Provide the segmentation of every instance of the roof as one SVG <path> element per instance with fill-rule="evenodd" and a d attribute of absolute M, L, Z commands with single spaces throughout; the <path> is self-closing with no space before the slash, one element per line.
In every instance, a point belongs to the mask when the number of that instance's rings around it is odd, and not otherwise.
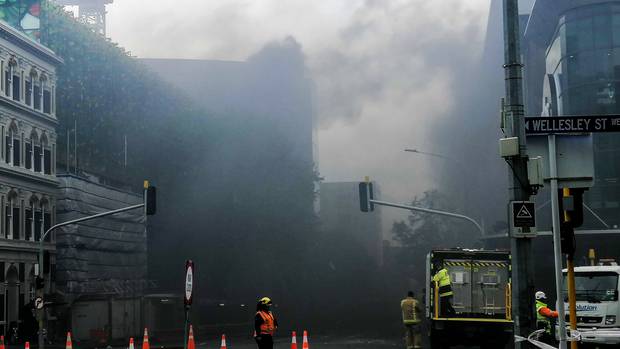
<path fill-rule="evenodd" d="M 65 62 L 53 51 L 47 47 L 29 37 L 4 21 L 0 20 L 0 37 L 19 46 L 27 51 L 44 59 L 53 64 L 59 65 Z"/>

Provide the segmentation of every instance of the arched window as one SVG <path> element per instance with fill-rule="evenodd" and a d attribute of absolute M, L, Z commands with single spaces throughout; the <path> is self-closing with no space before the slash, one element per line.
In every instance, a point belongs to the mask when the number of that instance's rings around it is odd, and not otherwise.
<path fill-rule="evenodd" d="M 5 207 L 5 230 L 7 239 L 19 239 L 20 219 L 20 205 L 18 196 L 15 191 L 11 190 L 7 196 L 7 201 Z"/>
<path fill-rule="evenodd" d="M 10 98 L 14 89 L 13 84 L 13 78 L 16 71 L 17 61 L 15 57 L 11 57 L 8 62 L 4 71 L 5 95 Z"/>
<path fill-rule="evenodd" d="M 41 164 L 42 172 L 49 175 L 51 174 L 51 150 L 47 137 L 45 133 L 43 133 L 41 137 L 41 147 L 42 151 L 41 156 Z"/>
<path fill-rule="evenodd" d="M 32 68 L 26 79 L 25 84 L 25 101 L 26 105 L 31 106 L 32 106 L 33 96 L 33 82 L 38 78 L 38 74 L 35 68 Z"/>
<path fill-rule="evenodd" d="M 43 82 L 47 79 L 44 74 L 41 74 L 40 78 L 35 80 L 34 85 L 33 91 L 34 109 L 37 110 L 41 111 L 42 97 L 42 86 Z"/>
<path fill-rule="evenodd" d="M 5 137 L 5 162 L 14 166 L 20 166 L 20 138 L 18 133 L 18 129 L 15 122 L 12 122 L 9 128 Z"/>
<path fill-rule="evenodd" d="M 35 226 L 36 226 L 35 221 L 35 213 L 38 209 L 39 201 L 37 197 L 33 195 L 25 208 L 25 240 L 32 241 L 36 241 Z"/>
<path fill-rule="evenodd" d="M 43 108 L 43 113 L 50 114 L 51 114 L 51 106 L 52 100 L 51 87 L 49 83 L 49 80 L 45 74 L 42 74 L 41 81 L 42 88 Z"/>
<path fill-rule="evenodd" d="M 42 218 L 41 225 L 41 237 L 51 226 L 51 213 L 49 200 L 47 198 L 43 198 L 41 201 L 40 205 L 41 213 L 41 220 Z M 51 234 L 48 234 L 45 239 L 46 243 L 47 242 L 51 241 Z"/>
<path fill-rule="evenodd" d="M 39 142 L 39 138 L 35 130 L 33 130 L 28 138 L 25 139 L 25 157 L 24 161 L 26 169 L 34 170 L 35 157 L 34 152 L 34 146 Z"/>

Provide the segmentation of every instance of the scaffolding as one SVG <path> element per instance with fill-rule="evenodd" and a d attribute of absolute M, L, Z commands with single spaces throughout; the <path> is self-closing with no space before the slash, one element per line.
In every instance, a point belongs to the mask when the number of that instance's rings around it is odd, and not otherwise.
<path fill-rule="evenodd" d="M 106 34 L 106 5 L 113 3 L 113 0 L 55 0 L 59 5 L 68 6 L 76 6 L 78 9 L 77 14 L 79 21 L 87 25 L 95 32 L 105 36 Z"/>

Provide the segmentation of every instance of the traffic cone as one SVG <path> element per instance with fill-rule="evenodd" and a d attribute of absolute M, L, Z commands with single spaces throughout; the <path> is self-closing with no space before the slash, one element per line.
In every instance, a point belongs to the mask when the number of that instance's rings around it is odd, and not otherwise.
<path fill-rule="evenodd" d="M 220 349 L 227 349 L 226 339 L 225 334 L 222 334 L 221 342 L 221 346 Z"/>
<path fill-rule="evenodd" d="M 142 349 L 150 349 L 150 347 L 148 335 L 148 330 L 145 326 L 143 338 Z"/>
<path fill-rule="evenodd" d="M 129 343 L 129 349 L 135 349 L 134 346 L 134 339 L 135 338 L 131 337 Z"/>
<path fill-rule="evenodd" d="M 307 332 L 305 329 L 303 333 L 303 338 L 302 349 L 309 349 L 308 336 Z"/>
<path fill-rule="evenodd" d="M 27 342 L 25 342 L 25 349 L 30 349 L 30 344 L 27 340 Z"/>
<path fill-rule="evenodd" d="M 5 349 L 4 338 L 4 336 L 0 336 L 0 349 Z"/>
<path fill-rule="evenodd" d="M 195 349 L 195 343 L 193 331 L 193 327 L 194 326 L 190 325 L 189 332 L 187 349 Z"/>
<path fill-rule="evenodd" d="M 297 346 L 296 333 L 294 330 L 292 333 L 292 336 L 291 349 L 297 349 Z"/>
<path fill-rule="evenodd" d="M 71 333 L 69 332 L 67 333 L 66 344 L 66 349 L 72 349 L 72 342 Z"/>

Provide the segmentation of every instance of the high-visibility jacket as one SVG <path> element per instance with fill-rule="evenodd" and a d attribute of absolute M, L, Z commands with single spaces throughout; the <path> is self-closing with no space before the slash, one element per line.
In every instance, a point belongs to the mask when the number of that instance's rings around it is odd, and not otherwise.
<path fill-rule="evenodd" d="M 401 301 L 402 318 L 405 325 L 411 325 L 418 324 L 420 321 L 418 301 L 412 297 L 407 297 Z"/>
<path fill-rule="evenodd" d="M 258 311 L 257 313 L 263 320 L 263 322 L 260 327 L 260 334 L 272 335 L 273 336 L 275 332 L 275 319 L 272 313 L 263 311 Z"/>
<path fill-rule="evenodd" d="M 547 304 L 539 300 L 536 300 L 536 316 L 538 327 L 544 327 L 545 331 L 549 334 L 551 334 L 551 323 L 550 318 L 557 318 L 559 314 L 555 311 L 551 311 L 548 307 Z"/>
<path fill-rule="evenodd" d="M 437 282 L 439 286 L 439 296 L 441 297 L 452 296 L 453 294 L 451 286 L 451 281 L 449 273 L 446 268 L 443 268 L 437 272 L 433 277 L 433 281 Z"/>

